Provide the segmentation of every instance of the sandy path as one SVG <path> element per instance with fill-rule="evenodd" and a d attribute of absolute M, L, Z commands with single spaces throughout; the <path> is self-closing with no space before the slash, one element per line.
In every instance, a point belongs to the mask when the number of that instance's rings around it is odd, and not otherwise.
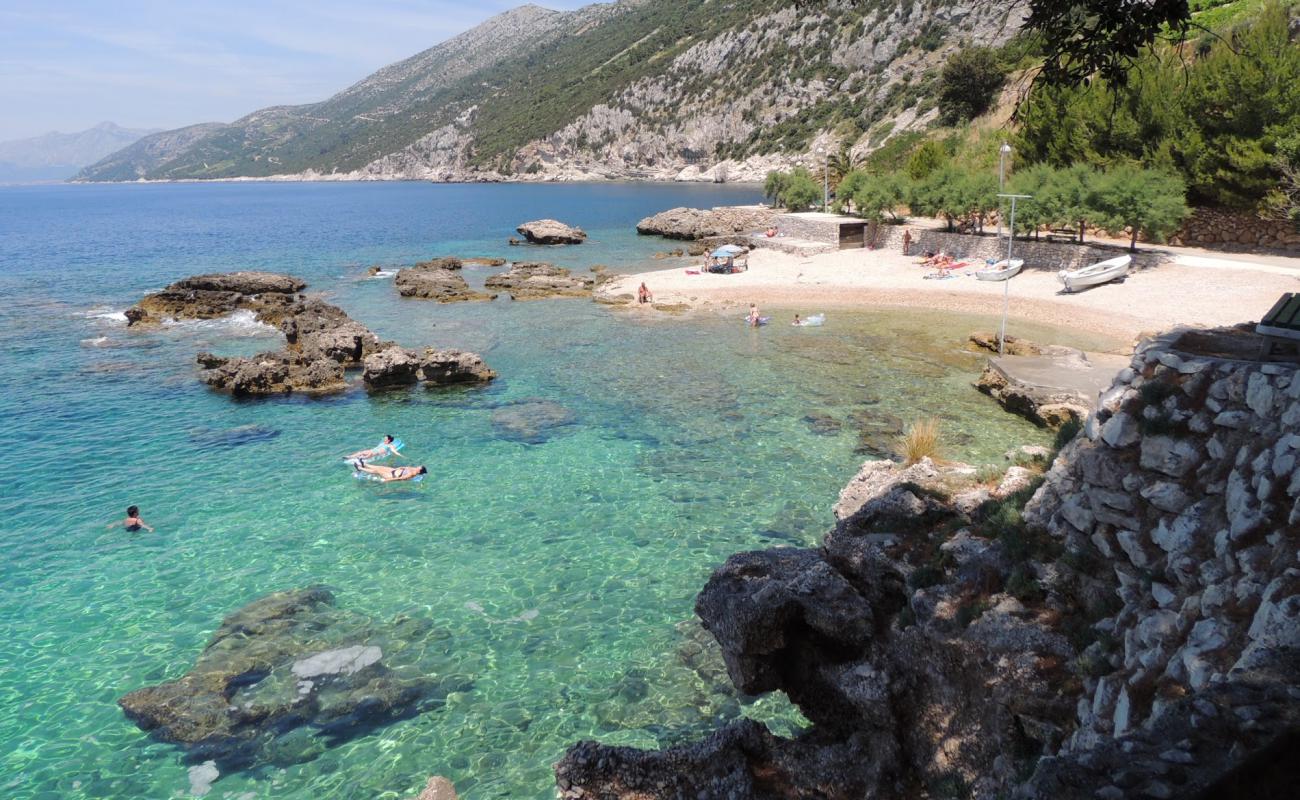
<path fill-rule="evenodd" d="M 603 295 L 634 294 L 639 282 L 645 281 L 657 305 L 686 305 L 696 308 L 757 304 L 809 314 L 832 308 L 903 307 L 948 310 L 981 314 L 1001 314 L 1004 284 L 979 281 L 968 275 L 972 268 L 954 272 L 961 276 L 946 280 L 927 280 L 923 276 L 931 271 L 896 252 L 849 250 L 809 257 L 760 249 L 749 255 L 750 271 L 734 275 L 688 274 L 681 260 L 672 268 L 625 276 L 601 289 Z M 1109 284 L 1075 294 L 1063 295 L 1054 271 L 1028 269 L 1009 283 L 1009 314 L 1017 318 L 1124 338 L 1181 324 L 1215 326 L 1258 320 L 1284 291 L 1300 291 L 1300 270 L 1234 259 L 1226 264 L 1207 257 L 1185 264 L 1176 262 L 1132 273 L 1125 282 Z M 654 313 L 647 307 L 638 308 L 643 313 Z M 694 259 L 689 269 L 699 269 Z"/>

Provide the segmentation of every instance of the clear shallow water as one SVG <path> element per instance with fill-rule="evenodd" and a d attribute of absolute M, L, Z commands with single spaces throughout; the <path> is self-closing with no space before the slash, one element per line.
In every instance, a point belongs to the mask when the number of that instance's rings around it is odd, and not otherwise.
<path fill-rule="evenodd" d="M 439 773 L 475 797 L 552 797 L 550 766 L 568 744 L 583 738 L 641 746 L 675 744 L 741 712 L 788 726 L 795 717 L 775 698 L 742 708 L 677 657 L 695 595 L 714 565 L 743 548 L 812 544 L 831 523 L 830 506 L 867 451 L 883 449 L 906 420 L 934 414 L 944 419 L 953 457 L 994 462 L 1007 447 L 1046 438 L 969 388 L 982 360 L 959 347 L 966 333 L 989 321 L 915 312 L 833 316 L 823 329 L 749 328 L 726 316 L 634 320 L 581 300 L 441 306 L 397 298 L 390 281 L 364 278 L 365 266 L 409 263 L 439 254 L 546 258 L 564 266 L 634 268 L 668 245 L 633 234 L 636 219 L 669 206 L 752 202 L 757 192 L 745 187 L 605 185 L 532 186 L 324 185 L 302 184 L 0 188 L 0 414 L 16 448 L 0 503 L 4 567 L 0 599 L 0 796 L 19 798 L 123 798 L 189 796 L 187 766 L 173 746 L 152 742 L 125 719 L 114 703 L 126 691 L 182 675 L 226 613 L 268 592 L 322 583 L 333 587 L 340 607 L 383 619 L 409 613 L 434 621 L 441 638 L 411 644 L 428 649 L 430 668 L 470 680 L 442 708 L 366 734 L 293 766 L 270 766 L 221 776 L 210 798 L 404 797 Z M 128 331 L 115 315 L 143 294 L 187 274 L 240 267 L 296 273 L 386 338 L 478 350 L 503 377 L 488 388 L 236 402 L 196 383 L 191 360 L 200 348 L 242 354 L 279 346 L 279 336 L 247 320 L 185 323 L 152 332 Z M 335 458 L 392 431 L 434 475 L 419 486 L 382 486 L 351 480 Z M 575 420 L 538 445 L 505 438 L 492 419 L 505 405 L 535 398 L 562 405 Z M 504 245 L 515 224 L 545 215 L 582 225 L 593 237 L 581 248 L 522 250 Z M 135 535 L 105 528 L 134 502 L 159 532 Z M 475 282 L 492 271 L 470 267 Z"/>

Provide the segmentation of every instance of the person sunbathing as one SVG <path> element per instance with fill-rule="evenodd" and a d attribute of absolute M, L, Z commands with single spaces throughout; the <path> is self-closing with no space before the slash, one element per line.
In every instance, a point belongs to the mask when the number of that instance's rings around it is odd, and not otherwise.
<path fill-rule="evenodd" d="M 354 468 L 359 472 L 366 473 L 377 477 L 384 482 L 403 481 L 410 480 L 428 473 L 427 467 L 422 465 L 416 466 L 390 467 L 378 465 L 367 465 L 361 460 L 357 460 L 354 464 Z"/>
<path fill-rule="evenodd" d="M 379 444 L 374 447 L 353 453 L 345 457 L 345 460 L 364 460 L 384 457 L 390 454 L 396 456 L 398 455 L 398 450 L 393 435 L 385 435 Z"/>

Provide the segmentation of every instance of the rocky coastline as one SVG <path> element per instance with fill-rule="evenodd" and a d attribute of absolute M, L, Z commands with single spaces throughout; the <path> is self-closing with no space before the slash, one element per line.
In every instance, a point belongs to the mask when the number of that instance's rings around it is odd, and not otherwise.
<path fill-rule="evenodd" d="M 206 352 L 196 355 L 200 381 L 238 396 L 263 396 L 297 392 L 324 393 L 348 389 L 347 371 L 361 369 L 364 385 L 372 390 L 421 382 L 437 385 L 491 381 L 496 375 L 477 354 L 428 348 L 420 354 L 381 339 L 338 307 L 301 293 L 307 285 L 298 278 L 274 273 L 241 271 L 188 277 L 146 297 L 125 312 L 129 326 L 157 326 L 168 320 L 213 319 L 241 311 L 251 312 L 259 322 L 275 327 L 285 336 L 286 347 L 248 357 L 226 357 Z M 440 268 L 428 271 L 451 273 Z"/>
<path fill-rule="evenodd" d="M 1083 428 L 1040 475 L 1027 452 L 993 485 L 957 465 L 868 463 L 840 496 L 836 526 L 815 549 L 788 548 L 737 554 L 716 570 L 696 600 L 697 615 L 720 644 L 732 684 L 743 693 L 783 691 L 813 724 L 789 740 L 748 719 L 730 725 L 703 741 L 655 752 L 579 742 L 555 766 L 558 791 L 563 798 L 812 797 L 1127 798 L 1285 796 L 1298 775 L 1292 753 L 1300 725 L 1300 366 L 1239 360 L 1244 331 L 1174 332 L 1142 344 Z"/>

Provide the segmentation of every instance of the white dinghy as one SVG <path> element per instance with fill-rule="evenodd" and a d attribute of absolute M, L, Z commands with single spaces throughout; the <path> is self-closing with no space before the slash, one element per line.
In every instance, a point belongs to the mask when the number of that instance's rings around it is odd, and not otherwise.
<path fill-rule="evenodd" d="M 980 280 L 989 281 L 1003 281 L 1008 280 L 1020 272 L 1025 262 L 1021 259 L 1013 259 L 1009 261 L 1004 259 L 989 266 L 985 269 L 974 272 L 975 277 Z"/>
<path fill-rule="evenodd" d="M 1124 255 L 1074 270 L 1062 270 L 1058 273 L 1058 277 L 1065 287 L 1065 292 L 1072 292 L 1078 289 L 1103 284 L 1125 276 L 1129 269 L 1132 260 L 1130 256 Z"/>

